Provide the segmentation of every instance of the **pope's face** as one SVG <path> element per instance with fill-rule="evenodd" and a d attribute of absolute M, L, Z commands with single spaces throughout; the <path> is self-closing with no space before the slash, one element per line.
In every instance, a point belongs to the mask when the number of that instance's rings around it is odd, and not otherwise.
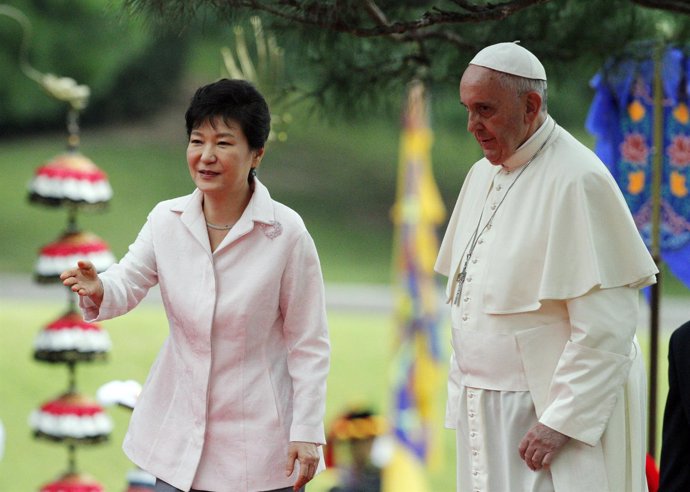
<path fill-rule="evenodd" d="M 486 158 L 494 165 L 503 164 L 531 134 L 531 123 L 534 118 L 529 115 L 527 95 L 519 95 L 512 89 L 503 85 L 499 79 L 500 74 L 490 69 L 470 64 L 462 76 L 460 84 L 460 100 L 468 112 L 467 130 L 475 137 L 481 147 Z"/>

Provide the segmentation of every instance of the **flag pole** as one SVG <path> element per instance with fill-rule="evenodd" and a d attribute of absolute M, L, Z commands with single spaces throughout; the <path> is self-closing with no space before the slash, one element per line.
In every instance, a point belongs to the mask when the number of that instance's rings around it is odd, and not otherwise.
<path fill-rule="evenodd" d="M 388 467 L 383 478 L 383 491 L 412 490 L 423 492 L 430 490 L 427 473 L 440 464 L 441 450 L 436 424 L 440 416 L 437 394 L 438 389 L 443 387 L 441 352 L 441 346 L 438 339 L 439 319 L 438 293 L 433 269 L 438 249 L 436 229 L 445 218 L 445 208 L 431 170 L 431 147 L 433 139 L 429 118 L 429 94 L 422 80 L 413 80 L 408 84 L 400 143 L 396 200 L 392 210 L 392 219 L 395 225 L 394 262 L 394 282 L 396 294 L 395 318 L 398 327 L 393 362 L 394 369 L 393 396 L 390 411 L 393 431 L 399 462 L 397 467 Z"/>
<path fill-rule="evenodd" d="M 657 415 L 657 396 L 659 333 L 659 321 L 661 286 L 662 279 L 661 272 L 660 239 L 661 205 L 661 189 L 663 158 L 663 88 L 662 81 L 663 45 L 661 42 L 655 51 L 654 64 L 654 94 L 653 161 L 652 182 L 651 253 L 654 261 L 659 271 L 657 275 L 657 282 L 651 286 L 650 307 L 650 352 L 649 385 L 648 445 L 648 452 L 653 458 L 656 453 Z"/>

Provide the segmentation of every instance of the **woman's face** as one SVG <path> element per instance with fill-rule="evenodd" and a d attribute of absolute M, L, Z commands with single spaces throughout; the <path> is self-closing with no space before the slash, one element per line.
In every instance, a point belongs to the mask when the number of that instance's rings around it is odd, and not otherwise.
<path fill-rule="evenodd" d="M 222 118 L 216 118 L 212 121 L 206 121 L 191 131 L 187 151 L 187 160 L 191 176 L 196 186 L 205 194 L 219 193 L 224 194 L 246 190 L 248 186 L 248 177 L 251 167 L 258 167 L 263 153 L 263 149 L 255 150 L 250 149 L 246 137 L 239 124 L 233 121 L 224 122 Z"/>

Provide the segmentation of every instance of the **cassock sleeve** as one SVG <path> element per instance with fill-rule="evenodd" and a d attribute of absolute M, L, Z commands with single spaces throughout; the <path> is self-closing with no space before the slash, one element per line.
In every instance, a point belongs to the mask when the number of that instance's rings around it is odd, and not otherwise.
<path fill-rule="evenodd" d="M 548 403 L 540 418 L 540 422 L 573 438 L 593 446 L 598 442 L 607 426 L 617 400 L 621 398 L 633 359 L 642 355 L 636 353 L 633 342 L 637 324 L 638 302 L 638 291 L 628 286 L 608 289 L 594 289 L 583 296 L 567 301 L 571 328 L 571 335 L 561 355 L 551 382 L 548 397 Z"/>

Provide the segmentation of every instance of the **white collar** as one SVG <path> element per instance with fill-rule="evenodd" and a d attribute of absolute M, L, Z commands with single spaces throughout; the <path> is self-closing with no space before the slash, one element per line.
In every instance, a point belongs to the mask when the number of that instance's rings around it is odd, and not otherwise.
<path fill-rule="evenodd" d="M 522 166 L 528 162 L 542 146 L 551 134 L 556 124 L 549 115 L 531 137 L 529 138 L 500 166 L 504 169 L 512 171 Z"/>

